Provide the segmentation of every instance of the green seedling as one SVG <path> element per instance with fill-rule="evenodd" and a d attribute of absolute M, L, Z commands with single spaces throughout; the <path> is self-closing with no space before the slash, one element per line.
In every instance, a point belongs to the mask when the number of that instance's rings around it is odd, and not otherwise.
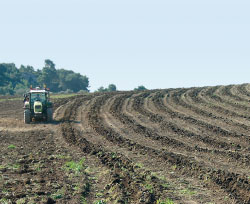
<path fill-rule="evenodd" d="M 5 196 L 9 196 L 10 194 L 10 192 L 8 190 L 4 189 L 3 188 L 2 192 Z"/>
<path fill-rule="evenodd" d="M 146 178 L 147 181 L 150 181 L 151 179 L 151 175 L 147 175 Z"/>
<path fill-rule="evenodd" d="M 164 181 L 168 180 L 163 176 L 157 176 L 160 180 Z"/>
<path fill-rule="evenodd" d="M 174 164 L 172 167 L 173 170 L 176 170 L 177 168 L 176 164 L 175 166 Z"/>
<path fill-rule="evenodd" d="M 81 172 L 82 168 L 83 170 L 85 158 L 82 158 L 79 162 L 69 161 L 71 162 L 66 162 L 65 167 L 66 170 L 69 171 L 75 171 L 73 172 L 77 173 Z"/>
<path fill-rule="evenodd" d="M 180 191 L 182 194 L 192 195 L 197 194 L 195 192 L 188 189 L 184 189 Z"/>
<path fill-rule="evenodd" d="M 20 165 L 18 164 L 10 164 L 9 166 L 8 164 L 8 169 L 13 169 L 13 170 L 21 168 L 20 167 Z"/>
<path fill-rule="evenodd" d="M 170 185 L 167 183 L 165 183 L 161 185 L 165 188 L 170 188 Z"/>
<path fill-rule="evenodd" d="M 26 199 L 22 198 L 18 200 L 17 199 L 16 204 L 25 204 L 26 203 Z"/>
<path fill-rule="evenodd" d="M 153 193 L 153 186 L 150 184 L 146 184 L 145 188 L 148 190 L 149 190 L 150 193 Z"/>
<path fill-rule="evenodd" d="M 156 204 L 174 204 L 174 203 L 171 199 L 167 198 L 164 200 L 160 200 L 162 199 L 157 200 Z"/>
<path fill-rule="evenodd" d="M 79 186 L 75 186 L 74 188 L 73 186 L 74 193 L 73 191 L 73 196 L 74 196 L 79 193 L 80 193 L 80 187 Z"/>
<path fill-rule="evenodd" d="M 60 199 L 63 198 L 64 192 L 65 192 L 64 188 L 60 189 L 56 192 L 57 193 L 52 194 L 52 198 L 56 200 L 56 199 Z"/>
<path fill-rule="evenodd" d="M 143 168 L 143 164 L 141 163 L 136 163 L 135 166 L 137 168 Z"/>
<path fill-rule="evenodd" d="M 16 147 L 16 146 L 12 144 L 8 146 L 8 149 L 15 149 Z"/>
<path fill-rule="evenodd" d="M 11 202 L 11 201 L 5 198 L 1 198 L 3 199 L 0 199 L 0 203 L 3 204 L 10 204 Z"/>
<path fill-rule="evenodd" d="M 52 198 L 55 199 L 61 199 L 63 196 L 62 192 L 58 191 L 57 193 L 53 194 L 52 193 Z"/>
<path fill-rule="evenodd" d="M 18 164 L 13 164 L 12 168 L 13 166 L 13 169 L 19 169 L 20 167 L 20 165 Z"/>
<path fill-rule="evenodd" d="M 111 156 L 112 158 L 116 158 L 117 157 L 116 153 L 113 153 L 112 151 Z"/>
<path fill-rule="evenodd" d="M 62 194 L 57 194 L 52 197 L 55 199 L 59 199 L 63 197 Z"/>
<path fill-rule="evenodd" d="M 81 203 L 82 204 L 87 204 L 87 201 L 85 197 L 83 196 L 82 195 L 80 199 Z"/>
<path fill-rule="evenodd" d="M 76 186 L 74 187 L 73 188 L 74 191 L 79 191 L 80 189 L 80 187 L 78 186 Z"/>
<path fill-rule="evenodd" d="M 97 194 L 96 192 L 96 197 L 103 197 L 103 193 L 98 192 Z"/>
<path fill-rule="evenodd" d="M 4 165 L 0 165 L 0 170 L 5 168 L 5 166 Z"/>

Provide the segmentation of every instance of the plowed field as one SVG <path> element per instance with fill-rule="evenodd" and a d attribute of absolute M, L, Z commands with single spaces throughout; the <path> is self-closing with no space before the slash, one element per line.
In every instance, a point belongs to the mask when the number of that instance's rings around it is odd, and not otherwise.
<path fill-rule="evenodd" d="M 27 125 L 23 123 L 23 116 L 22 101 L 4 98 L 0 99 L 0 199 L 1 203 L 140 203 L 184 203 L 191 204 L 198 203 L 211 204 L 250 203 L 250 84 L 182 89 L 168 89 L 137 92 L 121 92 L 97 93 L 54 100 L 54 122 L 50 124 L 37 122 Z"/>

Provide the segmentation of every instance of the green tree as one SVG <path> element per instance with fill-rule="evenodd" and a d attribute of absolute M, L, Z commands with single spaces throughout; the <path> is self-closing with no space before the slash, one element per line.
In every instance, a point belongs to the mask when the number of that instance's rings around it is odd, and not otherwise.
<path fill-rule="evenodd" d="M 22 79 L 23 83 L 26 88 L 30 87 L 32 85 L 34 87 L 38 86 L 39 85 L 37 81 L 38 76 L 37 76 L 36 72 L 32 66 L 27 66 L 21 65 L 21 67 L 19 69 Z"/>
<path fill-rule="evenodd" d="M 67 87 L 67 88 L 73 90 L 73 92 L 77 92 L 81 90 L 85 90 L 88 91 L 88 86 L 89 82 L 87 77 L 85 76 L 83 76 L 78 73 L 74 73 L 67 75 L 65 78 L 65 83 Z"/>
<path fill-rule="evenodd" d="M 6 82 L 8 82 L 8 78 L 6 77 L 5 73 L 7 69 L 5 65 L 4 64 L 0 64 L 0 86 L 3 86 L 9 83 Z"/>
<path fill-rule="evenodd" d="M 17 85 L 17 84 L 22 83 L 22 82 L 19 70 L 16 68 L 15 64 L 11 63 L 9 64 L 4 63 L 0 64 L 0 94 L 9 94 L 13 95 L 14 94 L 14 90 Z"/>
<path fill-rule="evenodd" d="M 109 84 L 108 88 L 104 88 L 103 86 L 99 87 L 96 92 L 109 92 L 116 91 L 117 90 L 116 85 L 113 84 Z"/>
<path fill-rule="evenodd" d="M 56 69 L 55 68 L 55 64 L 53 63 L 54 62 L 48 59 L 45 59 L 45 67 L 50 68 Z"/>
<path fill-rule="evenodd" d="M 63 70 L 65 69 L 56 70 L 55 65 L 52 60 L 46 59 L 44 67 L 40 70 L 35 71 L 32 66 L 26 66 L 22 65 L 18 70 L 14 64 L 6 64 L 4 63 L 0 64 L 0 94 L 13 94 L 17 93 L 19 94 L 25 91 L 31 85 L 34 87 L 39 86 L 43 87 L 44 84 L 54 92 L 64 91 L 69 90 L 76 92 L 80 91 L 80 90 L 88 92 L 89 82 L 88 77 L 82 75 L 74 72 L 70 70 Z"/>
<path fill-rule="evenodd" d="M 66 86 L 68 86 L 65 82 L 65 80 L 67 76 L 67 75 L 71 74 L 75 73 L 74 72 L 70 70 L 60 69 L 56 71 L 58 72 L 57 73 L 59 80 L 59 87 L 58 87 L 60 91 L 65 91 L 69 88 Z"/>
<path fill-rule="evenodd" d="M 113 92 L 111 91 L 116 91 L 117 90 L 116 85 L 112 84 L 111 83 L 108 87 L 108 91 Z"/>
<path fill-rule="evenodd" d="M 98 92 L 107 92 L 107 89 L 106 89 L 102 86 L 98 88 L 97 91 Z"/>
<path fill-rule="evenodd" d="M 134 89 L 134 91 L 138 91 L 147 90 L 143 85 L 142 85 L 138 86 L 138 87 Z"/>
<path fill-rule="evenodd" d="M 12 64 L 6 64 L 7 69 L 6 71 L 6 75 L 9 80 L 9 83 L 13 89 L 15 88 L 18 83 L 21 83 L 21 78 L 19 70 L 16 68 L 15 64 L 11 63 Z"/>
<path fill-rule="evenodd" d="M 56 69 L 55 70 L 55 65 L 52 61 L 47 59 L 46 61 L 45 59 L 45 67 L 43 67 L 42 72 L 43 73 L 39 76 L 38 81 L 41 87 L 42 86 L 45 84 L 51 91 L 55 92 L 59 91 L 58 85 L 59 87 L 59 82 Z"/>

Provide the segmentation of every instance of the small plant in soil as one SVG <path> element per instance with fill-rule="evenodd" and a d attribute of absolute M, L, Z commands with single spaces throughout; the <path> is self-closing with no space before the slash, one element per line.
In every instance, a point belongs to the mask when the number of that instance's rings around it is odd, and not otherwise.
<path fill-rule="evenodd" d="M 34 169 L 37 171 L 41 171 L 41 170 L 40 166 L 39 166 Z"/>
<path fill-rule="evenodd" d="M 111 156 L 112 158 L 116 158 L 117 156 L 117 154 L 113 152 L 112 152 Z"/>
<path fill-rule="evenodd" d="M 86 198 L 82 195 L 80 199 L 81 204 L 87 204 L 87 202 Z"/>
<path fill-rule="evenodd" d="M 169 189 L 170 188 L 170 184 L 166 183 L 162 184 L 162 185 L 164 188 Z"/>
<path fill-rule="evenodd" d="M 26 199 L 22 198 L 18 200 L 15 202 L 18 204 L 25 204 L 26 203 Z"/>
<path fill-rule="evenodd" d="M 75 186 L 74 188 L 73 186 L 73 190 L 77 192 L 81 189 L 80 188 L 79 186 Z"/>
<path fill-rule="evenodd" d="M 0 170 L 5 168 L 5 166 L 4 165 L 0 165 Z"/>
<path fill-rule="evenodd" d="M 56 193 L 52 194 L 52 198 L 56 200 L 56 199 L 60 199 L 63 198 L 63 193 L 64 195 L 63 190 L 58 190 Z"/>
<path fill-rule="evenodd" d="M 137 168 L 143 168 L 143 164 L 141 163 L 136 163 L 135 166 Z"/>
<path fill-rule="evenodd" d="M 148 190 L 149 190 L 150 193 L 153 193 L 153 186 L 150 184 L 146 184 L 145 188 Z"/>
<path fill-rule="evenodd" d="M 5 196 L 9 196 L 10 194 L 10 192 L 8 190 L 4 189 L 3 188 L 2 192 Z M 1 200 L 0 199 L 0 201 L 1 201 Z"/>
<path fill-rule="evenodd" d="M 11 202 L 11 201 L 5 198 L 1 198 L 3 199 L 0 199 L 0 203 L 3 204 L 10 204 Z"/>
<path fill-rule="evenodd" d="M 162 199 L 157 200 L 156 204 L 174 204 L 174 203 L 171 199 L 167 198 L 164 200 L 160 200 Z"/>
<path fill-rule="evenodd" d="M 188 189 L 184 189 L 180 191 L 182 194 L 192 195 L 197 194 L 195 192 Z"/>
<path fill-rule="evenodd" d="M 15 149 L 16 147 L 16 146 L 12 144 L 8 146 L 8 149 Z"/>
<path fill-rule="evenodd" d="M 81 172 L 82 168 L 83 170 L 85 158 L 83 158 L 78 162 L 71 161 L 67 162 L 66 161 L 65 168 L 67 171 L 75 171 L 73 172 L 77 173 Z"/>
<path fill-rule="evenodd" d="M 176 170 L 177 168 L 176 164 L 175 166 L 174 164 L 172 167 L 173 170 Z"/>
<path fill-rule="evenodd" d="M 98 192 L 97 194 L 96 192 L 96 197 L 103 197 L 103 193 Z"/>
<path fill-rule="evenodd" d="M 11 169 L 16 170 L 14 169 L 19 169 L 20 167 L 20 165 L 18 164 L 12 164 L 7 166 L 9 167 L 7 168 Z"/>

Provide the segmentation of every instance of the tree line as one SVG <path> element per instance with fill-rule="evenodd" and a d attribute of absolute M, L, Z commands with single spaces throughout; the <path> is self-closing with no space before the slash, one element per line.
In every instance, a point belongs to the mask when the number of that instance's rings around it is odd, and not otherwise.
<path fill-rule="evenodd" d="M 108 84 L 110 85 L 106 88 L 105 88 L 102 86 L 98 88 L 96 92 L 108 92 L 117 91 L 116 85 L 114 84 Z M 144 87 L 146 86 L 141 85 L 136 88 L 134 88 L 134 91 L 139 91 L 148 90 Z"/>
<path fill-rule="evenodd" d="M 71 70 L 60 69 L 56 69 L 56 66 L 52 60 L 46 59 L 43 68 L 35 70 L 32 66 L 27 66 L 21 65 L 20 68 L 17 68 L 14 63 L 0 63 L 0 95 L 20 95 L 26 92 L 28 88 L 37 86 L 42 87 L 45 85 L 53 92 L 70 93 L 85 92 L 89 92 L 89 80 L 87 76 L 84 76 Z M 108 92 L 117 91 L 117 88 L 115 84 L 110 84 L 106 89 L 102 86 L 95 91 L 97 92 Z M 136 91 L 146 90 L 146 88 L 141 85 L 134 89 Z"/>
<path fill-rule="evenodd" d="M 40 70 L 36 70 L 31 66 L 26 66 L 22 65 L 19 69 L 12 63 L 6 64 L 8 63 L 0 63 L 0 95 L 6 95 L 23 94 L 32 84 L 32 87 L 38 87 L 36 86 L 43 87 L 45 83 L 45 85 L 50 88 L 51 92 L 75 92 L 84 91 L 89 92 L 89 81 L 88 77 L 82 75 L 74 72 L 70 70 L 60 69 L 56 69 L 55 65 L 52 60 L 46 59 L 44 67 Z"/>

